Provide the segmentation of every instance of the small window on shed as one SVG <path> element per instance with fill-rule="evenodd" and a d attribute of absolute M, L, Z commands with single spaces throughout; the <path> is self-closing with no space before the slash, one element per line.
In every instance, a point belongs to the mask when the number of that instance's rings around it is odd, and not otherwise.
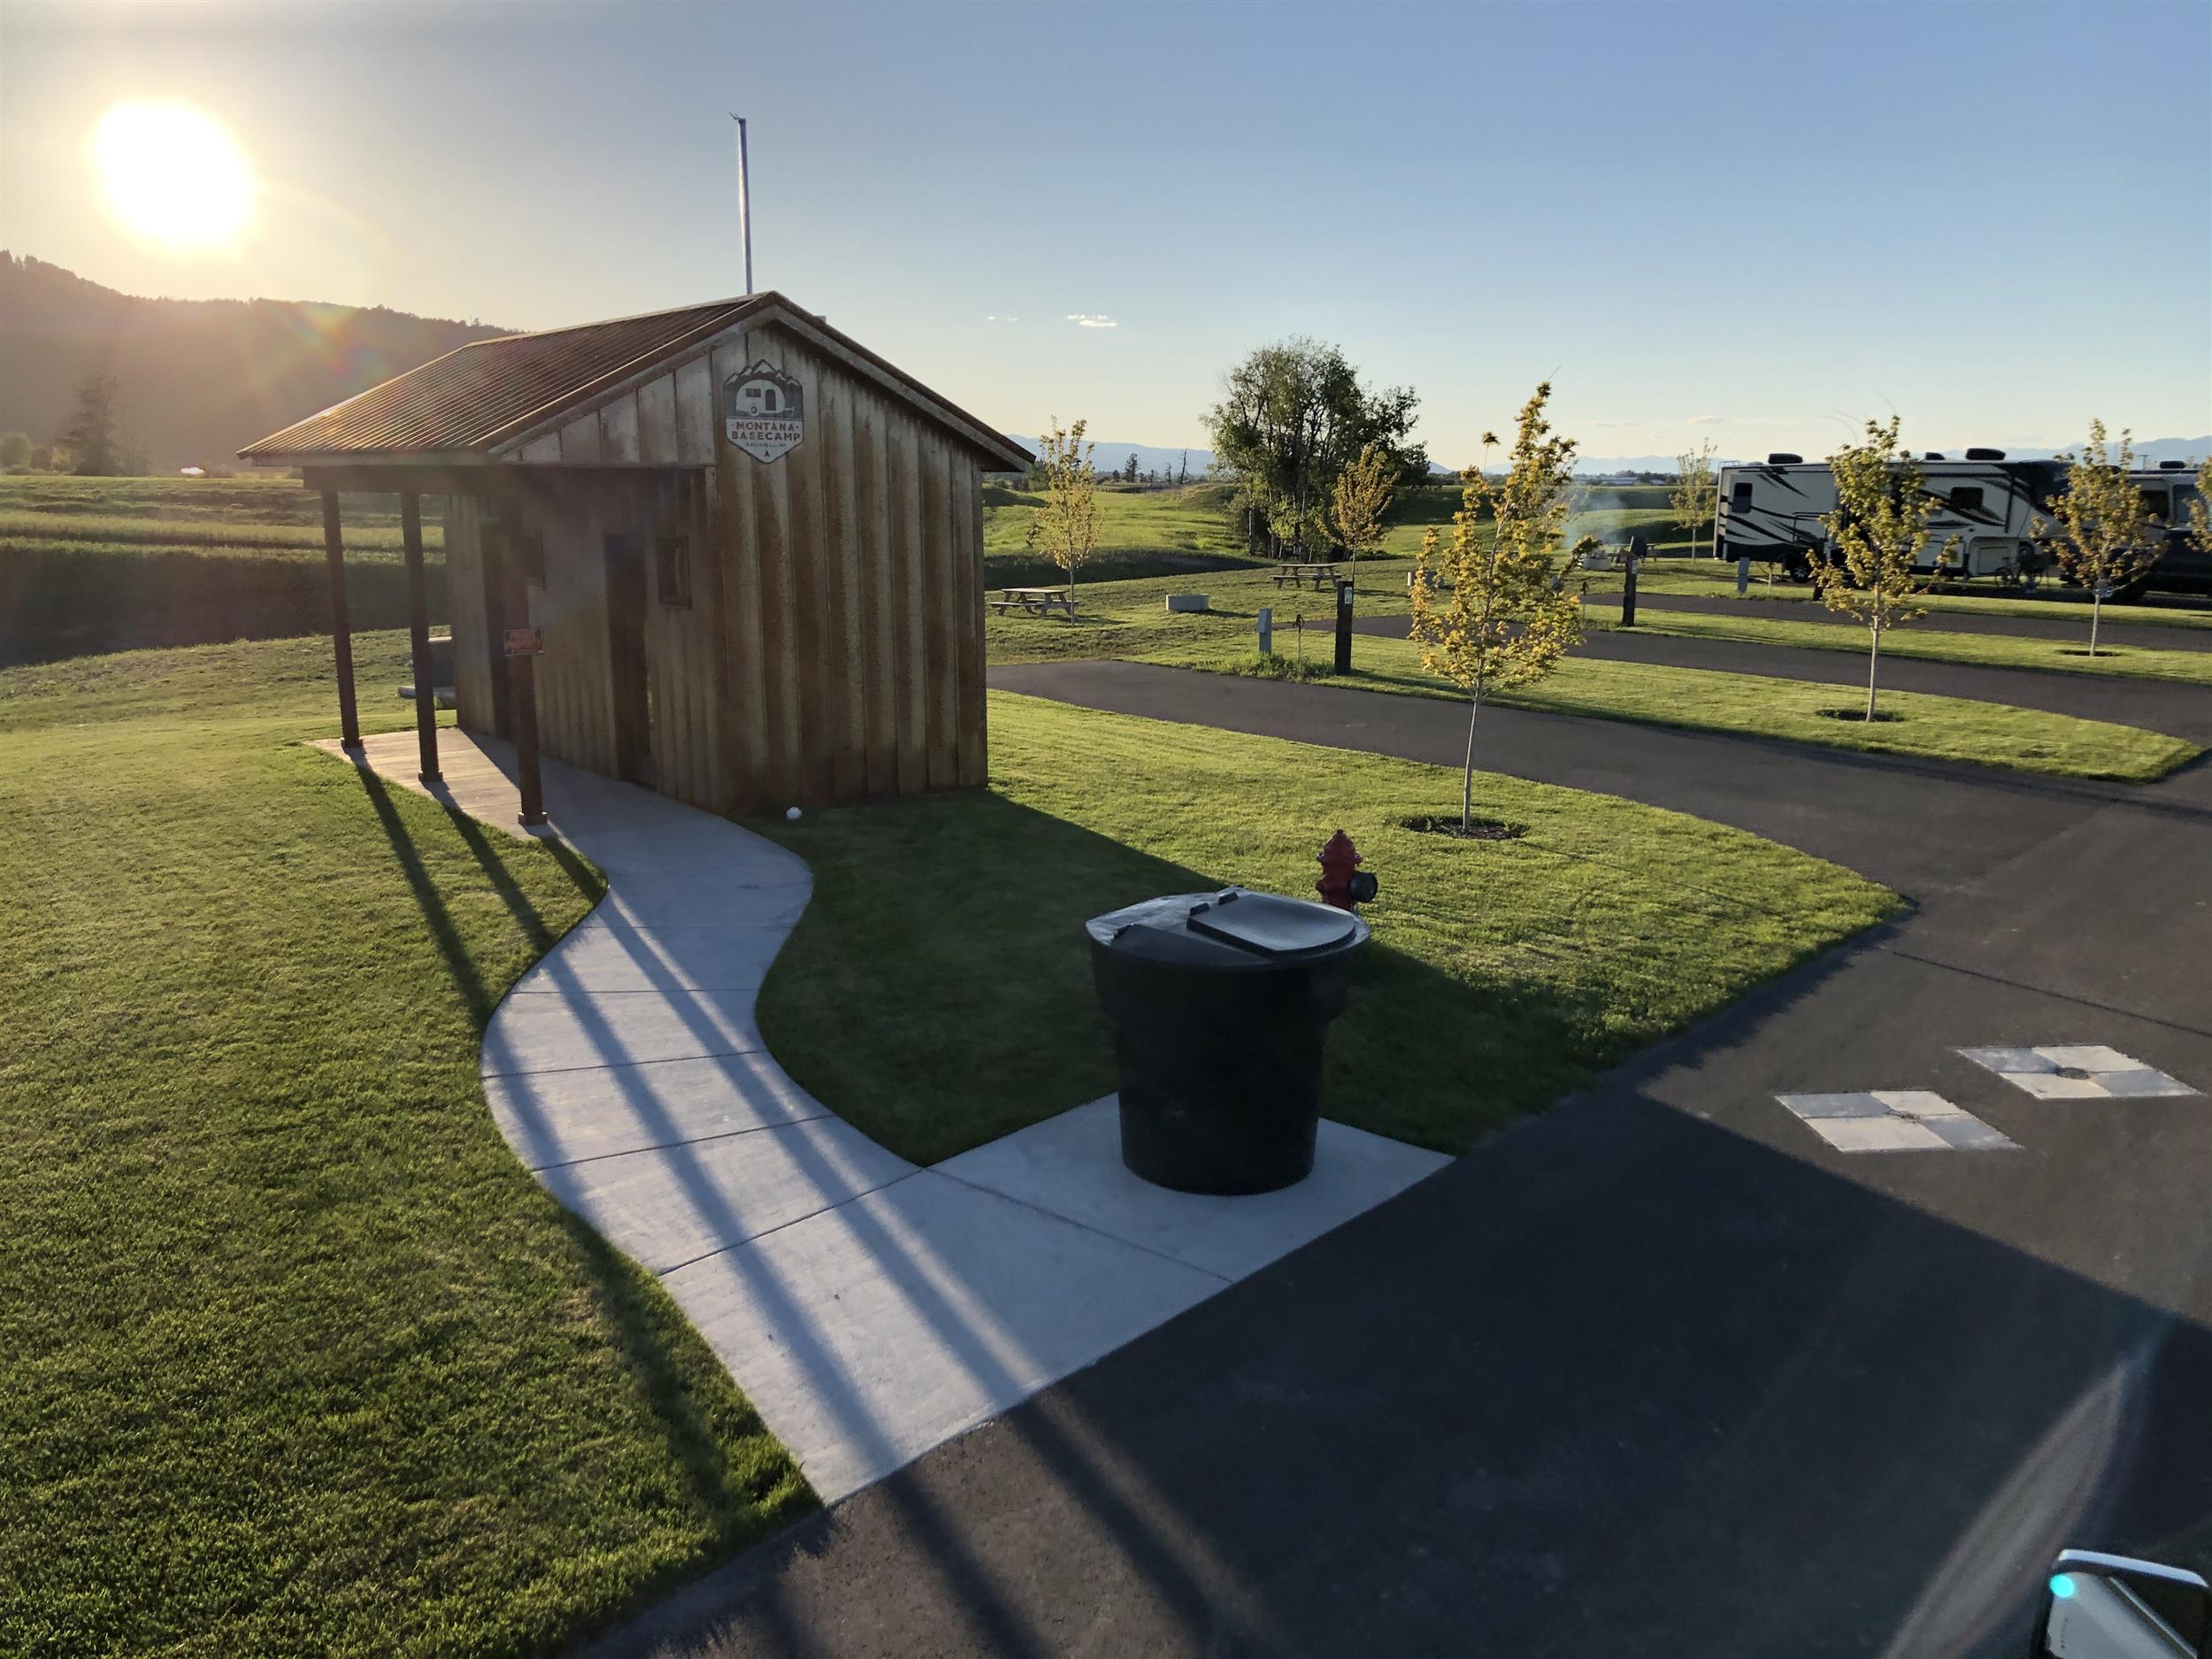
<path fill-rule="evenodd" d="M 515 545 L 524 582 L 543 588 L 547 580 L 545 541 L 542 530 L 525 528 L 516 532 Z"/>
<path fill-rule="evenodd" d="M 1954 486 L 1949 494 L 1949 505 L 1954 511 L 1978 512 L 1983 507 L 1984 491 L 1980 487 L 1964 486 Z"/>
<path fill-rule="evenodd" d="M 1732 488 L 1731 498 L 1732 505 L 1738 507 L 1747 507 L 1752 503 L 1754 486 L 1752 481 L 1747 480 L 1735 482 Z"/>
<path fill-rule="evenodd" d="M 657 584 L 660 603 L 668 606 L 688 609 L 692 603 L 692 574 L 689 541 L 687 535 L 668 535 L 657 538 Z"/>

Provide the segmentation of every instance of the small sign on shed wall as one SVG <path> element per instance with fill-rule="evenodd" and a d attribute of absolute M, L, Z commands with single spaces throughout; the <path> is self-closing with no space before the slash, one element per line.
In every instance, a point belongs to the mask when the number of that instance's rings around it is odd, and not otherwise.
<path fill-rule="evenodd" d="M 724 387 L 725 435 L 728 442 L 764 463 L 774 462 L 803 443 L 804 436 L 803 389 L 798 381 L 762 359 L 729 378 Z"/>

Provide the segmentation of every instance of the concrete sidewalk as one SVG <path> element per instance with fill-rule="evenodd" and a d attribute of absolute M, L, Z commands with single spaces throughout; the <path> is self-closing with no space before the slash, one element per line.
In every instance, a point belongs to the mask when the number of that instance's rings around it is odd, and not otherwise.
<path fill-rule="evenodd" d="M 517 982 L 487 1028 L 480 1064 L 487 1099 L 508 1143 L 551 1193 L 664 1281 L 826 1502 L 866 1486 L 1415 1183 L 1448 1160 L 1337 1125 L 1325 1125 L 1316 1175 L 1289 1191 L 1250 1198 L 1204 1199 L 1148 1187 L 1121 1167 L 1112 1099 L 1079 1107 L 929 1169 L 918 1168 L 876 1144 L 809 1094 L 767 1053 L 753 1016 L 758 987 L 812 890 L 805 864 L 769 840 L 652 792 L 549 761 L 543 778 L 550 828 L 598 865 L 611 884 L 603 904 Z M 448 728 L 440 733 L 443 787 L 421 787 L 412 731 L 368 738 L 364 763 L 385 777 L 518 835 L 508 746 Z"/>

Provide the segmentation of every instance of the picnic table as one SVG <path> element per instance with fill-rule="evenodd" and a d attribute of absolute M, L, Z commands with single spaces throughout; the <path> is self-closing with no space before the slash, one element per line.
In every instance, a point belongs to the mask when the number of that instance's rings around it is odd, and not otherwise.
<path fill-rule="evenodd" d="M 1016 611 L 1040 617 L 1048 616 L 1057 609 L 1071 620 L 1075 618 L 1074 596 L 1072 587 L 1018 587 L 1002 589 L 999 597 L 988 601 L 989 608 L 1000 614 Z"/>
<path fill-rule="evenodd" d="M 1338 564 L 1334 562 L 1288 564 L 1273 572 L 1274 585 L 1279 588 L 1286 582 L 1294 588 L 1309 583 L 1317 590 L 1326 585 L 1332 585 L 1340 580 Z"/>

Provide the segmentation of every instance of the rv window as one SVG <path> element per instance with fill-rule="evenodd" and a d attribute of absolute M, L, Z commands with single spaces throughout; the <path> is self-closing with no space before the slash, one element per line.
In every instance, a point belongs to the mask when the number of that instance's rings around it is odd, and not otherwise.
<path fill-rule="evenodd" d="M 1751 505 L 1754 484 L 1748 480 L 1740 480 L 1733 485 L 1731 498 L 1732 506 L 1746 507 Z"/>
<path fill-rule="evenodd" d="M 691 565 L 687 536 L 660 536 L 657 541 L 657 584 L 660 603 L 667 606 L 688 609 L 691 605 Z"/>
<path fill-rule="evenodd" d="M 1960 511 L 1978 511 L 1982 509 L 1984 491 L 1980 487 L 1957 486 L 1950 490 L 1949 505 L 1953 510 Z"/>
<path fill-rule="evenodd" d="M 2169 518 L 2169 498 L 2167 491 L 2162 488 L 2144 488 L 2141 494 L 2147 510 L 2162 521 Z"/>

